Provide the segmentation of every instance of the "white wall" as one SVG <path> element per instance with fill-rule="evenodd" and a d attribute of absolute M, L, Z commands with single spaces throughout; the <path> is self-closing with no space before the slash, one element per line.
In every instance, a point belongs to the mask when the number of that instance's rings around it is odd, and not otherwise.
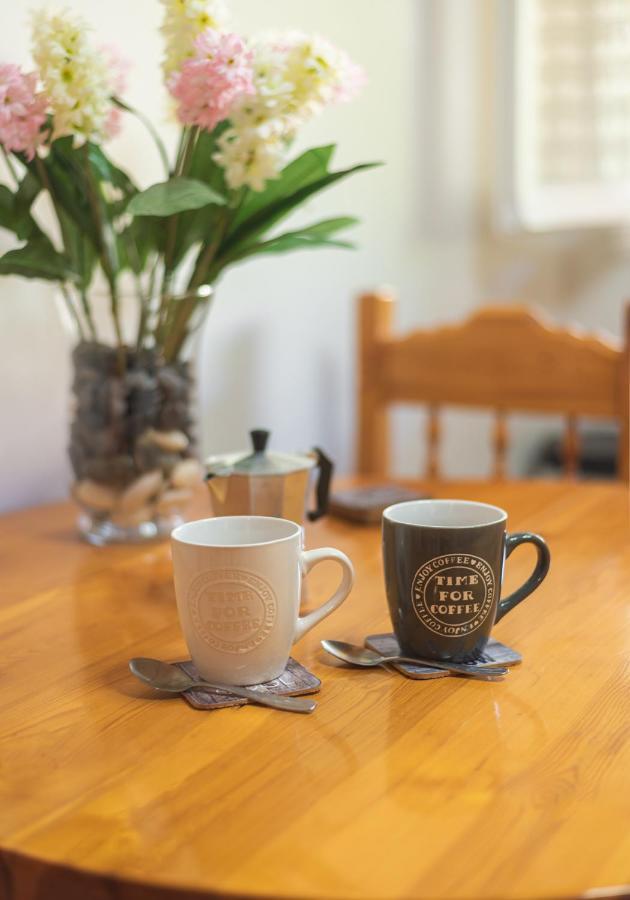
<path fill-rule="evenodd" d="M 494 25 L 493 0 L 302 0 L 230 0 L 236 22 L 246 33 L 273 27 L 319 31 L 346 48 L 368 71 L 370 84 L 357 102 L 328 112 L 304 132 L 302 146 L 339 141 L 339 165 L 377 158 L 388 163 L 383 169 L 360 175 L 312 201 L 299 218 L 305 220 L 337 214 L 358 214 L 364 223 L 357 231 L 358 252 L 317 251 L 251 261 L 229 274 L 221 285 L 203 337 L 199 395 L 203 451 L 219 451 L 242 446 L 250 426 L 271 427 L 276 448 L 304 448 L 316 442 L 327 449 L 344 472 L 352 468 L 354 416 L 354 297 L 359 290 L 383 283 L 395 284 L 401 300 L 397 316 L 402 327 L 459 318 L 484 299 L 520 299 L 544 305 L 561 320 L 577 319 L 618 332 L 630 269 L 614 239 L 566 236 L 494 244 L 483 226 L 494 165 L 487 152 L 492 140 L 493 75 L 486 71 Z M 65 453 L 68 408 L 69 340 L 58 321 L 52 289 L 43 283 L 4 279 L 0 284 L 0 509 L 64 496 L 70 478 Z M 118 45 L 135 62 L 128 96 L 168 130 L 158 65 L 160 8 L 157 0 L 73 0 L 68 4 L 88 18 L 104 40 Z M 447 416 L 446 473 L 482 475 L 488 470 L 487 416 Z M 143 185 L 161 177 L 154 151 L 139 128 L 131 124 L 111 149 Z M 422 457 L 419 416 L 404 411 L 396 416 L 396 469 L 402 473 L 416 473 Z M 28 58 L 27 15 L 19 3 L 3 8 L 0 59 L 21 62 Z M 516 426 L 517 435 L 527 438 L 549 426 L 527 422 Z"/>

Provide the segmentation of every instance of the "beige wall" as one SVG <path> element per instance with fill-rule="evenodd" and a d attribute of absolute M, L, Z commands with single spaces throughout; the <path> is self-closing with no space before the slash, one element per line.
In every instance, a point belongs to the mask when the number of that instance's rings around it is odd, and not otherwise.
<path fill-rule="evenodd" d="M 205 453 L 241 446 L 250 426 L 271 427 L 276 448 L 304 448 L 316 442 L 330 451 L 342 471 L 351 469 L 354 413 L 354 330 L 352 298 L 359 289 L 383 283 L 395 284 L 401 298 L 399 321 L 406 326 L 458 317 L 489 297 L 536 299 L 559 316 L 617 330 L 630 273 L 614 240 L 564 236 L 549 240 L 489 240 L 484 229 L 492 183 L 493 75 L 487 64 L 494 33 L 494 6 L 490 0 L 316 0 L 231 0 L 235 19 L 245 32 L 275 26 L 319 31 L 345 47 L 369 71 L 370 83 L 359 102 L 329 112 L 304 133 L 303 144 L 340 142 L 338 163 L 381 158 L 387 167 L 359 177 L 311 202 L 302 220 L 349 212 L 361 216 L 358 252 L 323 251 L 252 261 L 225 277 L 203 336 L 199 376 L 200 438 Z M 59 321 L 51 288 L 42 282 L 0 281 L 0 508 L 10 508 L 64 496 L 70 477 L 65 457 L 70 342 Z M 71 6 L 86 16 L 106 42 L 116 43 L 134 62 L 129 98 L 158 120 L 165 119 L 158 69 L 160 8 L 156 0 L 72 0 Z M 488 462 L 483 417 L 448 416 L 446 458 L 447 472 L 483 474 Z M 158 162 L 142 131 L 131 124 L 112 149 L 144 185 L 159 177 Z M 27 60 L 27 13 L 21 4 L 5 5 L 0 40 L 0 59 L 21 62 Z M 397 470 L 412 473 L 421 459 L 418 416 L 403 412 L 395 418 Z M 10 245 L 0 234 L 0 249 Z"/>

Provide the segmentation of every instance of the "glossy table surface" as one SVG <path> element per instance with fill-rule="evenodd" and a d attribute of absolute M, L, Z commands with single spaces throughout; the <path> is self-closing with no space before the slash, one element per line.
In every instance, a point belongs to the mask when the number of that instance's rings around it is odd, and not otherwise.
<path fill-rule="evenodd" d="M 548 538 L 553 566 L 543 586 L 496 627 L 496 637 L 521 651 L 524 661 L 502 683 L 475 683 L 455 677 L 417 683 L 385 670 L 349 670 L 337 665 L 318 648 L 323 636 L 362 642 L 364 635 L 388 629 L 381 569 L 379 529 L 328 519 L 307 528 L 307 547 L 335 545 L 355 560 L 357 584 L 346 604 L 296 645 L 295 656 L 323 680 L 317 711 L 307 718 L 254 707 L 207 712 L 193 710 L 180 698 L 159 699 L 130 676 L 126 660 L 138 654 L 172 660 L 187 656 L 177 621 L 168 543 L 98 549 L 79 543 L 73 532 L 73 508 L 58 504 L 0 518 L 0 681 L 0 898 L 27 900 L 85 900 L 252 896 L 316 898 L 538 898 L 612 895 L 612 887 L 630 883 L 630 535 L 627 488 L 614 484 L 458 483 L 435 487 L 434 494 L 490 501 L 508 509 L 510 530 L 535 530 Z M 525 579 L 535 554 L 527 547 L 516 551 L 507 563 L 506 590 Z M 327 563 L 309 575 L 309 598 L 315 601 L 337 581 L 338 569 Z"/>

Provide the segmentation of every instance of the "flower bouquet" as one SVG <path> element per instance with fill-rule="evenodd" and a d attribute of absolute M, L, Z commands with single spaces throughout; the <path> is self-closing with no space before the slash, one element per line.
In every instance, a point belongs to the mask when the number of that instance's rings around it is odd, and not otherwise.
<path fill-rule="evenodd" d="M 27 72 L 10 63 L 0 64 L 0 144 L 11 184 L 0 184 L 0 226 L 12 231 L 21 244 L 0 257 L 0 273 L 56 282 L 78 337 L 74 354 L 76 407 L 69 450 L 76 478 L 74 494 L 84 511 L 80 529 L 94 543 L 153 535 L 170 528 L 200 471 L 192 456 L 187 343 L 207 311 L 217 281 L 227 268 L 251 256 L 325 246 L 352 247 L 338 235 L 357 221 L 345 215 L 284 232 L 279 224 L 314 194 L 373 163 L 335 171 L 331 167 L 334 145 L 313 148 L 291 160 L 291 145 L 300 128 L 330 104 L 351 99 L 363 81 L 362 71 L 325 39 L 292 32 L 246 39 L 228 28 L 225 6 L 215 0 L 163 0 L 164 80 L 181 132 L 172 160 L 152 123 L 124 100 L 125 67 L 111 49 L 96 46 L 85 23 L 69 14 L 38 13 L 33 19 L 32 52 L 35 70 Z M 143 190 L 105 153 L 104 144 L 122 127 L 125 114 L 139 117 L 162 160 L 164 179 Z M 46 196 L 54 214 L 46 228 L 33 207 L 40 195 Z M 104 288 L 108 322 L 99 305 Z M 133 283 L 130 297 L 122 286 Z"/>

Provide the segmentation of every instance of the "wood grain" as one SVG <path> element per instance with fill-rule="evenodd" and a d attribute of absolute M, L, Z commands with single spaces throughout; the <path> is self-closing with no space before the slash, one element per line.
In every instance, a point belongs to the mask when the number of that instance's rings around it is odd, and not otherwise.
<path fill-rule="evenodd" d="M 485 408 L 496 413 L 493 441 L 495 478 L 504 477 L 508 437 L 505 421 L 506 412 L 561 414 L 566 418 L 567 471 L 571 476 L 577 468 L 578 441 L 576 428 L 578 417 L 614 419 L 620 423 L 619 454 L 619 476 L 627 480 L 628 467 L 629 373 L 630 317 L 626 322 L 625 343 L 552 323 L 541 314 L 520 306 L 506 305 L 485 306 L 460 323 L 397 335 L 393 329 L 395 302 L 390 294 L 369 293 L 359 298 L 359 386 L 358 471 L 365 475 L 385 476 L 389 454 L 386 410 L 396 404 L 426 405 L 429 411 L 427 476 L 434 478 L 438 471 L 435 423 L 439 407 Z"/>
<path fill-rule="evenodd" d="M 336 545 L 355 561 L 358 584 L 345 605 L 297 645 L 293 655 L 323 680 L 316 713 L 304 718 L 255 707 L 208 712 L 193 710 L 178 698 L 157 700 L 128 674 L 127 659 L 135 654 L 181 660 L 187 653 L 177 622 L 167 545 L 98 549 L 77 543 L 70 528 L 72 507 L 52 506 L 0 518 L 0 548 L 2 571 L 0 681 L 0 898 L 16 900 L 189 900 L 200 895 L 372 899 L 381 898 L 536 898 L 613 895 L 611 886 L 630 884 L 630 619 L 628 615 L 630 540 L 627 491 L 620 485 L 555 483 L 455 484 L 431 487 L 435 493 L 493 502 L 507 508 L 511 530 L 536 529 L 549 540 L 553 563 L 543 587 L 497 625 L 495 637 L 522 653 L 523 661 L 503 683 L 475 683 L 447 678 L 418 683 L 389 672 L 348 670 L 329 661 L 318 646 L 323 636 L 361 642 L 365 635 L 389 630 L 381 573 L 379 529 L 327 519 L 307 527 L 307 546 Z M 513 554 L 506 566 L 506 592 L 526 577 L 534 556 L 525 548 Z M 314 571 L 308 592 L 314 606 L 339 575 L 335 568 Z"/>

